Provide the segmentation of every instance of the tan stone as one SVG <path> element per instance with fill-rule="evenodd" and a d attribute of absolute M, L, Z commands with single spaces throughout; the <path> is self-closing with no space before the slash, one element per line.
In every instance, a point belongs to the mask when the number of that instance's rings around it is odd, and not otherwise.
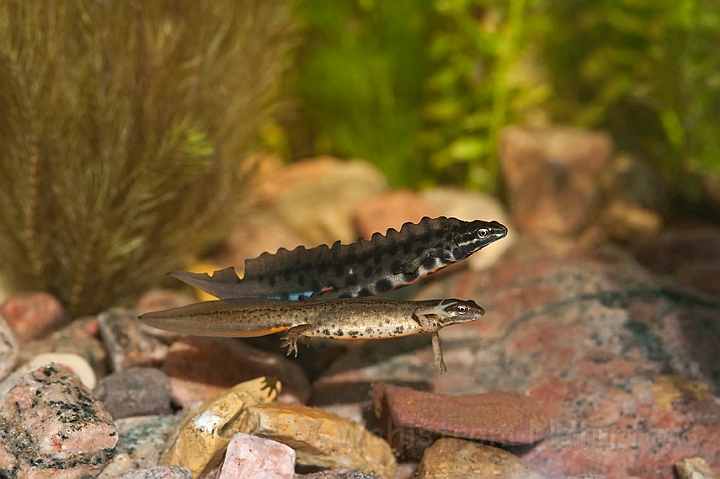
<path fill-rule="evenodd" d="M 197 410 L 188 415 L 178 426 L 168 441 L 168 447 L 160 454 L 159 465 L 170 465 L 184 467 L 192 471 L 193 477 L 197 478 L 201 473 L 218 465 L 229 442 L 236 433 L 241 432 L 240 425 L 248 407 L 257 404 L 272 401 L 276 398 L 281 388 L 279 381 L 269 377 L 260 377 L 237 385 L 228 392 L 216 398 L 207 401 Z"/>
<path fill-rule="evenodd" d="M 439 440 L 426 450 L 417 472 L 416 479 L 440 479 L 472 477 L 474 479 L 540 479 L 544 477 L 541 473 L 531 470 L 522 459 L 502 449 L 465 440 L 450 438 L 444 438 Z"/>
<path fill-rule="evenodd" d="M 353 213 L 362 202 L 386 189 L 386 180 L 380 171 L 368 162 L 358 160 L 342 161 L 328 157 L 321 157 L 290 165 L 273 176 L 271 181 L 276 191 L 270 197 L 271 207 L 280 219 L 305 238 L 305 245 L 309 247 L 321 244 L 330 244 L 337 240 L 347 243 L 355 241 L 357 237 L 352 217 Z"/>
<path fill-rule="evenodd" d="M 675 463 L 674 467 L 679 479 L 715 479 L 716 476 L 713 474 L 707 462 L 702 457 L 696 457 L 684 459 Z"/>
<path fill-rule="evenodd" d="M 418 223 L 424 216 L 436 217 L 438 216 L 434 208 L 418 194 L 408 190 L 396 190 L 388 192 L 381 193 L 360 204 L 354 215 L 355 220 L 360 236 L 369 240 L 376 231 L 385 234 L 388 229 L 392 228 L 399 230 L 405 222 Z"/>
<path fill-rule="evenodd" d="M 663 224 L 662 217 L 656 212 L 642 207 L 638 205 L 619 200 L 613 200 L 603 211 L 601 221 L 608 235 L 614 239 L 624 241 L 652 238 L 661 232 Z"/>
<path fill-rule="evenodd" d="M 328 468 L 347 468 L 372 471 L 384 479 L 394 479 L 397 468 L 396 460 L 388 443 L 368 431 L 360 424 L 346 420 L 318 409 L 294 404 L 270 403 L 249 407 L 243 421 L 242 430 L 246 433 L 274 440 L 291 446 L 296 452 L 298 464 Z"/>

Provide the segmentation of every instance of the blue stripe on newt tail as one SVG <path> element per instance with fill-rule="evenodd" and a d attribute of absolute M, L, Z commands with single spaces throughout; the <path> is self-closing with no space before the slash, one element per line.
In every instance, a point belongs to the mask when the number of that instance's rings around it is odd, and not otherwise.
<path fill-rule="evenodd" d="M 264 253 L 257 258 L 246 260 L 244 279 L 239 279 L 232 267 L 215 271 L 212 276 L 173 270 L 169 275 L 221 299 L 237 298 L 316 299 L 350 298 L 376 295 L 409 285 L 451 264 L 462 260 L 488 245 L 506 236 L 507 228 L 498 222 L 477 220 L 468 222 L 446 217 L 433 218 L 425 217 L 417 224 L 405 223 L 399 231 L 390 228 L 385 235 L 374 233 L 370 240 L 360 239 L 354 243 L 343 245 L 338 241 L 330 247 L 323 245 L 310 249 L 301 246 L 290 251 L 282 248 L 274 254 Z"/>

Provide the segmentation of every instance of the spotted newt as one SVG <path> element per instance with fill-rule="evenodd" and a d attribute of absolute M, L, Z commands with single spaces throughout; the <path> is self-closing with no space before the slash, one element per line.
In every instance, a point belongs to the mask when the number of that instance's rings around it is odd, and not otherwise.
<path fill-rule="evenodd" d="M 421 333 L 431 333 L 435 365 L 442 371 L 446 370 L 443 359 L 438 331 L 445 326 L 476 320 L 484 315 L 484 310 L 473 301 L 464 301 L 455 299 L 414 301 L 398 301 L 363 299 L 345 300 L 340 299 L 299 302 L 295 301 L 249 298 L 236 298 L 198 303 L 178 308 L 143 314 L 139 319 L 150 326 L 185 334 L 204 336 L 247 337 L 261 336 L 284 331 L 283 345 L 288 347 L 287 354 L 298 353 L 297 342 L 301 337 L 319 337 L 337 339 L 379 339 L 406 336 Z"/>
<path fill-rule="evenodd" d="M 302 246 L 290 251 L 282 248 L 274 254 L 264 253 L 257 258 L 246 260 L 244 279 L 239 279 L 232 267 L 214 272 L 212 276 L 182 271 L 172 271 L 169 275 L 220 299 L 256 297 L 278 299 L 327 299 L 365 297 L 387 292 L 413 283 L 451 264 L 464 259 L 488 245 L 506 236 L 507 228 L 498 222 L 477 220 L 468 222 L 446 217 L 433 218 L 425 217 L 417 224 L 405 223 L 399 231 L 390 228 L 385 235 L 374 233 L 370 240 L 360 239 L 354 243 L 345 245 L 335 241 L 331 248 L 324 244 L 308 250 Z"/>

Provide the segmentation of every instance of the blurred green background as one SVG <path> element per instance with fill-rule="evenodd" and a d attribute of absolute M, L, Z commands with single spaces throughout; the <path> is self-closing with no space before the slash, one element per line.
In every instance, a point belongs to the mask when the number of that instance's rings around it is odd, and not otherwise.
<path fill-rule="evenodd" d="M 247 199 L 248 158 L 252 152 L 273 151 L 288 162 L 323 154 L 370 160 L 384 172 L 391 186 L 418 188 L 450 183 L 479 191 L 497 192 L 499 186 L 496 144 L 499 131 L 511 122 L 537 127 L 559 124 L 605 129 L 612 134 L 617 151 L 641 160 L 665 178 L 675 204 L 696 211 L 709 177 L 720 185 L 720 0 L 259 0 L 55 1 L 0 0 L 0 272 L 14 290 L 47 290 L 57 295 L 73 315 L 96 312 L 142 291 L 163 272 L 177 267 L 223 237 Z"/>
<path fill-rule="evenodd" d="M 416 187 L 448 181 L 491 192 L 497 181 L 496 137 L 501 127 L 517 121 L 534 127 L 557 123 L 610 130 L 618 148 L 657 166 L 680 197 L 698 196 L 697 174 L 720 173 L 720 3 L 716 0 L 400 0 L 388 3 L 369 0 L 299 0 L 296 16 L 304 30 L 291 89 L 298 106 L 296 122 L 287 122 L 267 140 L 288 159 L 327 153 L 367 159 L 381 167 L 393 185 Z"/>

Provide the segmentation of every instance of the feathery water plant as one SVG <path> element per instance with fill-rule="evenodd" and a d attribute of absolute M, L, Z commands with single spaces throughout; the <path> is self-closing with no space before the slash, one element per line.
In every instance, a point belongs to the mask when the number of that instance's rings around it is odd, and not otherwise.
<path fill-rule="evenodd" d="M 261 125 L 269 118 L 294 39 L 289 7 L 282 0 L 233 0 L 221 1 L 171 0 L 153 2 L 80 0 L 64 2 L 30 2 L 23 0 L 0 0 L 0 272 L 15 290 L 44 290 L 57 294 L 72 316 L 96 312 L 137 294 L 182 259 L 217 240 L 222 230 L 220 218 L 233 214 L 244 184 L 241 166 Z"/>

